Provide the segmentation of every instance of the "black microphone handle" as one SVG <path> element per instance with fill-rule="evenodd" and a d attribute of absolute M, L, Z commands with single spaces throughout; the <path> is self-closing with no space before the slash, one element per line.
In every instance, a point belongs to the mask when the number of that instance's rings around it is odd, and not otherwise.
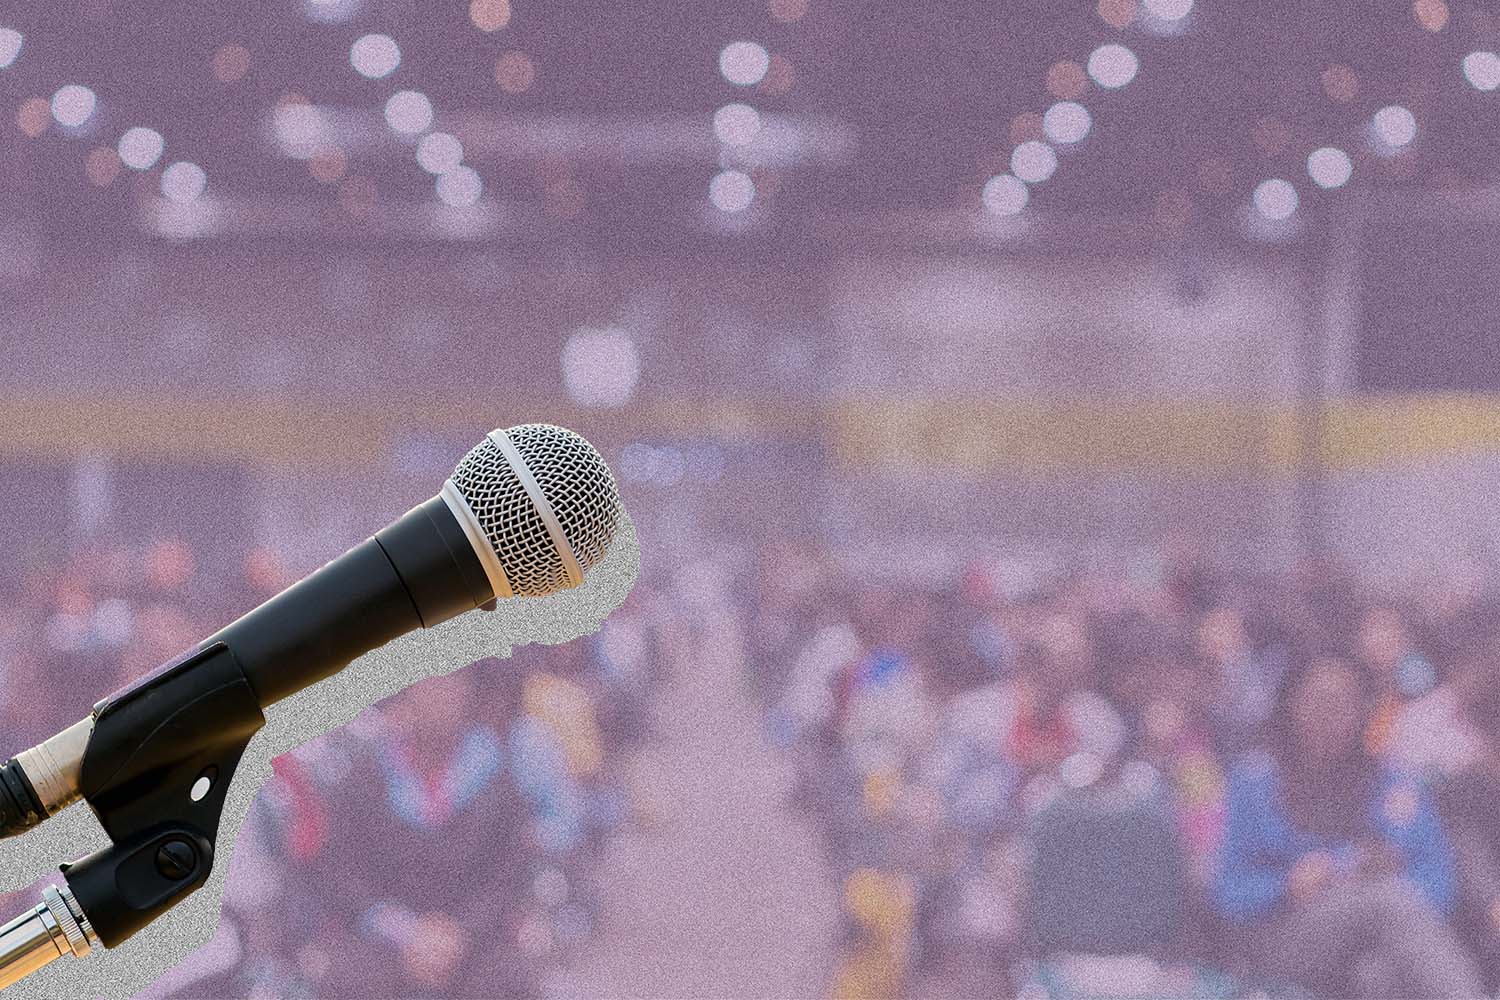
<path fill-rule="evenodd" d="M 172 685 L 178 698 L 206 694 L 241 676 L 261 709 L 341 670 L 359 656 L 399 636 L 489 604 L 496 594 L 467 534 L 440 494 L 410 511 L 395 522 L 169 662 L 97 703 L 90 717 L 0 765 L 0 838 L 19 834 L 89 792 L 84 771 L 99 773 L 100 761 L 124 759 L 147 733 L 143 728 L 162 704 L 162 688 Z M 228 659 L 209 657 L 216 666 L 202 661 L 211 650 L 226 651 Z M 133 716 L 144 711 L 146 722 Z"/>
<path fill-rule="evenodd" d="M 263 708 L 337 672 L 359 656 L 419 627 L 429 627 L 490 602 L 496 596 L 468 537 L 440 495 L 416 507 L 400 519 L 209 637 L 202 648 L 220 641 L 229 647 Z"/>

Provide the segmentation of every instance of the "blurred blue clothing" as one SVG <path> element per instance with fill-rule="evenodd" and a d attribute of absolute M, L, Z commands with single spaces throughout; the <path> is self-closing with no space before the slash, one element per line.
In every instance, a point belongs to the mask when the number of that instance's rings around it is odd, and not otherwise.
<path fill-rule="evenodd" d="M 910 656 L 899 650 L 882 647 L 875 650 L 856 667 L 853 687 L 857 688 L 884 686 L 910 670 L 912 665 Z"/>
<path fill-rule="evenodd" d="M 1270 915 L 1284 900 L 1291 871 L 1301 856 L 1313 851 L 1327 852 L 1341 871 L 1353 870 L 1359 852 L 1356 843 L 1295 829 L 1280 802 L 1278 772 L 1269 754 L 1255 753 L 1236 764 L 1228 776 L 1226 825 L 1211 896 L 1218 911 L 1233 921 L 1248 921 Z M 1402 873 L 1439 914 L 1451 913 L 1455 900 L 1455 872 L 1451 850 L 1431 797 L 1420 781 L 1383 769 L 1368 808 L 1368 837 L 1379 837 L 1397 851 L 1403 865 Z"/>

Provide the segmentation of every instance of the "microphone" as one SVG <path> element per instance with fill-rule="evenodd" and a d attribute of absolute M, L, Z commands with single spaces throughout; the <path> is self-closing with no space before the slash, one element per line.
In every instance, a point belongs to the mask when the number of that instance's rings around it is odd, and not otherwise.
<path fill-rule="evenodd" d="M 493 432 L 467 453 L 436 496 L 200 643 L 187 653 L 96 704 L 90 716 L 0 766 L 0 836 L 17 835 L 84 796 L 112 836 L 149 818 L 133 802 L 159 773 L 140 760 L 139 744 L 161 720 L 168 695 L 194 710 L 171 717 L 184 744 L 222 722 L 209 716 L 211 698 L 246 685 L 247 732 L 214 736 L 224 743 L 235 734 L 245 740 L 264 720 L 258 711 L 342 669 L 359 656 L 407 632 L 432 626 L 502 598 L 543 596 L 580 585 L 586 572 L 603 559 L 619 525 L 623 509 L 614 479 L 601 455 L 577 433 L 553 425 L 531 423 Z M 141 773 L 131 782 L 121 776 L 133 767 Z M 210 800 L 222 805 L 223 786 Z"/>

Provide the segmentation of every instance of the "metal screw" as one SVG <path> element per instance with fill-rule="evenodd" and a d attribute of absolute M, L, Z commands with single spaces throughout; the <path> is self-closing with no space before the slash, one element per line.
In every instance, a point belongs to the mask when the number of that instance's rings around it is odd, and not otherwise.
<path fill-rule="evenodd" d="M 156 857 L 156 866 L 159 873 L 168 879 L 181 880 L 191 875 L 196 867 L 196 852 L 192 845 L 182 840 L 170 840 L 159 848 Z"/>

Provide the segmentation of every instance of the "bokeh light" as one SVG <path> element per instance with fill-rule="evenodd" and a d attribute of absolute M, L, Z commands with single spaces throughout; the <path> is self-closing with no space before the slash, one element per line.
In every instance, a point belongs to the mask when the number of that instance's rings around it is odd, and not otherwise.
<path fill-rule="evenodd" d="M 769 68 L 770 60 L 769 53 L 762 45 L 751 41 L 735 41 L 724 46 L 720 53 L 719 64 L 720 72 L 728 82 L 741 86 L 751 86 L 761 81 L 765 76 Z"/>
<path fill-rule="evenodd" d="M 1137 13 L 1138 7 L 1137 0 L 1098 0 L 1097 7 L 1098 16 L 1107 24 L 1115 28 L 1125 28 L 1133 21 Z"/>
<path fill-rule="evenodd" d="M 1097 48 L 1090 54 L 1087 64 L 1088 74 L 1098 85 L 1107 89 L 1117 89 L 1127 85 L 1136 77 L 1139 67 L 1139 62 L 1135 54 L 1126 46 L 1116 43 L 1108 43 Z"/>
<path fill-rule="evenodd" d="M 618 329 L 584 329 L 574 333 L 565 341 L 560 358 L 565 389 L 576 404 L 584 406 L 611 407 L 627 404 L 634 396 L 640 378 L 641 362 L 636 345 L 625 331 Z"/>
<path fill-rule="evenodd" d="M 352 66 L 361 76 L 370 79 L 379 79 L 390 75 L 399 67 L 401 60 L 400 49 L 394 39 L 385 34 L 372 33 L 361 36 L 350 46 L 349 59 Z"/>
<path fill-rule="evenodd" d="M 797 77 L 795 69 L 789 58 L 780 53 L 772 53 L 769 58 L 767 71 L 759 86 L 761 91 L 772 96 L 780 96 L 789 93 L 795 85 Z"/>
<path fill-rule="evenodd" d="M 721 211 L 728 213 L 736 213 L 748 209 L 754 200 L 756 192 L 754 183 L 748 174 L 737 170 L 726 170 L 717 174 L 711 179 L 709 187 L 709 197 L 712 204 Z"/>
<path fill-rule="evenodd" d="M 51 118 L 50 103 L 46 98 L 32 97 L 21 102 L 18 106 L 16 116 L 17 127 L 30 138 L 35 138 L 41 135 L 47 128 Z"/>
<path fill-rule="evenodd" d="M 1077 100 L 1087 91 L 1088 78 L 1083 66 L 1071 60 L 1062 60 L 1052 64 L 1047 71 L 1045 81 L 1046 90 L 1054 97 L 1060 100 Z"/>
<path fill-rule="evenodd" d="M 272 122 L 276 140 L 286 154 L 298 159 L 308 159 L 323 146 L 329 130 L 327 119 L 323 111 L 316 106 L 304 103 L 282 103 L 274 110 Z"/>
<path fill-rule="evenodd" d="M 1291 130 L 1284 121 L 1273 115 L 1259 117 L 1252 127 L 1251 134 L 1252 142 L 1260 152 L 1269 157 L 1276 157 L 1289 148 L 1292 140 Z"/>
<path fill-rule="evenodd" d="M 164 147 L 164 140 L 161 134 L 152 129 L 138 126 L 127 130 L 118 141 L 117 150 L 120 159 L 126 166 L 136 170 L 146 170 L 153 166 L 161 157 Z"/>
<path fill-rule="evenodd" d="M 363 0 L 303 0 L 303 11 L 309 19 L 322 23 L 329 24 L 346 22 L 356 16 L 363 6 Z"/>
<path fill-rule="evenodd" d="M 65 127 L 76 128 L 85 124 L 94 113 L 97 105 L 97 98 L 93 91 L 85 86 L 77 84 L 69 84 L 61 87 L 53 94 L 50 107 L 54 120 Z"/>
<path fill-rule="evenodd" d="M 1490 51 L 1477 51 L 1467 54 L 1462 61 L 1462 71 L 1469 84 L 1480 91 L 1489 92 L 1500 88 L 1500 55 Z"/>
<path fill-rule="evenodd" d="M 1288 181 L 1278 178 L 1272 178 L 1261 182 L 1256 188 L 1253 195 L 1254 206 L 1259 213 L 1266 218 L 1275 221 L 1287 220 L 1296 212 L 1298 205 L 1298 197 L 1295 187 Z"/>
<path fill-rule="evenodd" d="M 1390 105 L 1379 110 L 1372 117 L 1371 124 L 1375 137 L 1380 144 L 1391 149 L 1399 149 L 1408 145 L 1415 139 L 1418 129 L 1416 118 L 1410 110 L 1400 105 Z"/>
<path fill-rule="evenodd" d="M 436 192 L 438 197 L 444 204 L 455 207 L 468 207 L 477 203 L 482 193 L 483 187 L 482 180 L 476 171 L 469 167 L 460 165 L 438 176 L 436 183 Z"/>
<path fill-rule="evenodd" d="M 1322 147 L 1310 153 L 1307 159 L 1307 168 L 1309 175 L 1316 185 L 1324 189 L 1335 189 L 1343 186 L 1352 176 L 1353 166 L 1351 158 L 1342 150 L 1335 147 Z"/>
<path fill-rule="evenodd" d="M 1333 64 L 1324 70 L 1320 77 L 1320 82 L 1327 96 L 1336 103 L 1348 103 L 1354 100 L 1359 91 L 1359 80 L 1357 74 L 1345 64 Z"/>
<path fill-rule="evenodd" d="M 90 183 L 97 187 L 107 187 L 114 181 L 120 171 L 120 158 L 113 148 L 102 146 L 91 150 L 85 162 L 85 174 Z"/>
<path fill-rule="evenodd" d="M 416 155 L 419 165 L 428 172 L 437 175 L 449 172 L 461 164 L 464 152 L 461 142 L 453 135 L 442 132 L 433 132 L 423 137 L 418 144 Z"/>
<path fill-rule="evenodd" d="M 582 214 L 587 204 L 587 196 L 582 186 L 569 176 L 561 176 L 548 181 L 545 185 L 543 193 L 543 211 L 548 217 L 569 220 L 576 218 Z"/>
<path fill-rule="evenodd" d="M 783 23 L 794 23 L 800 20 L 807 14 L 809 7 L 809 0 L 768 0 L 767 6 L 768 12 L 773 20 Z"/>
<path fill-rule="evenodd" d="M 1043 117 L 1043 126 L 1046 136 L 1055 143 L 1069 144 L 1078 142 L 1085 138 L 1091 130 L 1092 118 L 1087 108 L 1081 104 L 1070 101 L 1060 101 L 1050 106 Z"/>
<path fill-rule="evenodd" d="M 1052 148 L 1046 143 L 1034 140 L 1021 143 L 1013 152 L 1011 158 L 1011 172 L 1019 179 L 1029 184 L 1041 183 L 1049 179 L 1054 173 L 1057 167 L 1057 157 Z"/>
<path fill-rule="evenodd" d="M 534 61 L 524 52 L 516 50 L 504 53 L 498 58 L 495 66 L 494 77 L 501 90 L 510 94 L 520 94 L 530 89 L 534 82 L 536 74 Z"/>
<path fill-rule="evenodd" d="M 318 183 L 331 184 L 343 178 L 347 169 L 347 159 L 342 150 L 336 147 L 325 147 L 314 153 L 308 160 L 309 173 Z"/>
<path fill-rule="evenodd" d="M 242 80 L 248 73 L 251 63 L 251 54 L 245 46 L 235 43 L 229 43 L 219 47 L 214 53 L 211 62 L 211 69 L 216 79 L 223 83 L 233 83 Z"/>
<path fill-rule="evenodd" d="M 1210 194 L 1221 195 L 1229 193 L 1233 187 L 1234 177 L 1233 167 L 1228 160 L 1221 157 L 1210 157 L 1199 165 L 1196 172 L 1196 182 L 1200 190 Z"/>
<path fill-rule="evenodd" d="M 1000 174 L 988 179 L 982 188 L 981 201 L 987 210 L 999 216 L 1013 216 L 1019 214 L 1027 206 L 1029 199 L 1029 188 L 1022 180 L 1010 174 Z"/>
<path fill-rule="evenodd" d="M 1192 220 L 1195 209 L 1191 194 L 1178 188 L 1162 192 L 1156 199 L 1153 208 L 1153 221 L 1159 226 L 1168 230 L 1181 230 Z"/>
<path fill-rule="evenodd" d="M 719 108 L 713 116 L 713 126 L 716 137 L 722 142 L 731 145 L 746 145 L 753 141 L 761 130 L 761 119 L 757 110 L 752 106 L 742 103 L 732 103 Z"/>
<path fill-rule="evenodd" d="M 163 171 L 160 182 L 162 195 L 169 200 L 181 204 L 189 203 L 201 196 L 206 189 L 207 179 L 205 171 L 195 163 L 184 161 L 179 161 L 171 164 Z"/>
<path fill-rule="evenodd" d="M 1419 24 L 1426 30 L 1433 33 L 1441 32 L 1448 24 L 1450 17 L 1450 10 L 1445 0 L 1413 0 L 1413 15 Z"/>
<path fill-rule="evenodd" d="M 1040 140 L 1045 137 L 1045 133 L 1042 115 L 1032 111 L 1023 111 L 1014 116 L 1009 124 L 1008 135 L 1011 143 L 1015 145 L 1032 140 Z"/>
<path fill-rule="evenodd" d="M 1147 11 L 1154 17 L 1162 21 L 1171 22 L 1177 22 L 1188 16 L 1194 5 L 1194 0 L 1144 0 L 1144 5 Z"/>
<path fill-rule="evenodd" d="M 13 64 L 20 54 L 24 43 L 24 37 L 22 33 L 13 29 L 0 27 L 0 69 L 6 68 Z"/>
<path fill-rule="evenodd" d="M 470 20 L 478 30 L 488 33 L 502 29 L 508 24 L 511 17 L 511 10 L 508 0 L 472 0 L 469 9 Z"/>
<path fill-rule="evenodd" d="M 378 201 L 378 192 L 374 181 L 368 177 L 351 175 L 345 177 L 338 186 L 337 197 L 341 209 L 351 217 L 362 218 L 369 215 Z"/>
<path fill-rule="evenodd" d="M 405 134 L 416 134 L 426 130 L 433 121 L 433 108 L 428 98 L 417 90 L 403 90 L 395 93 L 386 102 L 384 112 L 385 121 L 393 131 Z"/>
<path fill-rule="evenodd" d="M 622 477 L 629 481 L 670 487 L 682 481 L 689 472 L 689 457 L 680 450 L 671 446 L 655 447 L 641 443 L 632 443 L 622 448 L 620 456 L 620 470 Z M 725 463 L 720 449 L 712 448 L 693 455 L 692 462 L 697 477 L 709 482 L 720 481 Z"/>

